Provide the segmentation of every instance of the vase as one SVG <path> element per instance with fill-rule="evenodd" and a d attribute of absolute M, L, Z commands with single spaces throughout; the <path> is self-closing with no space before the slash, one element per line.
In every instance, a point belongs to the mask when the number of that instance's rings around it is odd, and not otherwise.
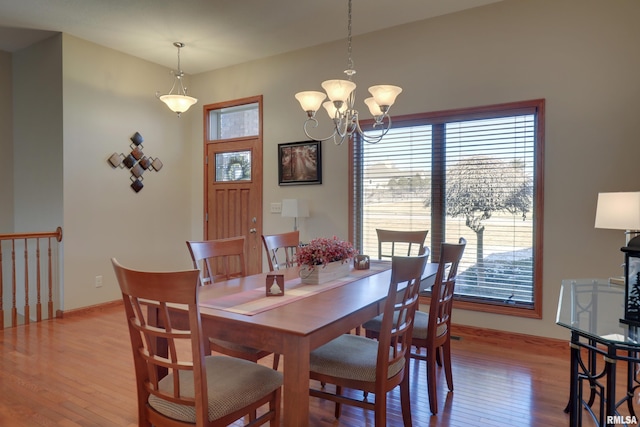
<path fill-rule="evenodd" d="M 351 270 L 351 264 L 348 259 L 346 262 L 341 261 L 331 262 L 324 266 L 323 265 L 319 265 L 311 267 L 307 266 L 302 266 L 300 270 L 300 275 L 302 283 L 311 284 L 320 284 L 335 280 L 348 275 Z"/>

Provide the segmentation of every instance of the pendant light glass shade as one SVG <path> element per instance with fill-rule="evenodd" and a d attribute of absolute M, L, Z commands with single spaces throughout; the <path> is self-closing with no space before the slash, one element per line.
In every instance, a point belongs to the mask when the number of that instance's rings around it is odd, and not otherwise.
<path fill-rule="evenodd" d="M 365 103 L 368 107 L 370 112 L 374 117 L 383 115 L 383 113 L 379 105 L 378 105 L 373 97 L 369 97 L 364 100 Z"/>
<path fill-rule="evenodd" d="M 334 103 L 331 101 L 327 101 L 322 104 L 331 119 L 334 119 L 339 116 L 337 116 L 338 109 L 336 108 Z M 347 107 L 347 103 L 343 103 L 339 111 L 340 114 L 343 114 Z"/>
<path fill-rule="evenodd" d="M 161 95 L 156 91 L 156 96 L 167 105 L 170 110 L 176 113 L 180 117 L 181 113 L 185 112 L 193 105 L 197 102 L 196 98 L 187 95 L 187 91 L 183 84 L 184 73 L 181 69 L 180 62 L 180 49 L 185 46 L 184 43 L 179 42 L 175 42 L 174 45 L 178 50 L 178 66 L 177 71 L 172 71 L 174 78 L 173 86 L 167 95 Z M 177 94 L 173 93 L 174 89 L 177 89 Z"/>
<path fill-rule="evenodd" d="M 158 98 L 163 102 L 174 112 L 179 114 L 185 112 L 193 105 L 197 103 L 197 99 L 189 96 L 183 95 L 163 95 Z"/>
<path fill-rule="evenodd" d="M 353 81 L 335 79 L 337 80 L 330 80 L 324 81 L 321 85 L 326 92 L 329 100 L 334 101 L 339 101 L 346 102 L 350 95 L 356 87 L 356 85 Z"/>
<path fill-rule="evenodd" d="M 295 95 L 301 106 L 304 111 L 317 111 L 326 97 L 324 93 L 316 91 L 303 91 L 305 92 L 300 92 Z"/>
<path fill-rule="evenodd" d="M 378 86 L 373 86 L 368 89 L 377 104 L 381 107 L 385 106 L 389 107 L 393 105 L 397 96 L 403 91 L 400 87 L 391 85 L 376 85 Z"/>

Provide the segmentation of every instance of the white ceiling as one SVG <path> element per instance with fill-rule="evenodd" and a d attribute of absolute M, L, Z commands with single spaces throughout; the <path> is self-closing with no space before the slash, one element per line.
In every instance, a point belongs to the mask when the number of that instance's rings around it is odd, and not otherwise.
<path fill-rule="evenodd" d="M 177 52 L 172 42 L 180 41 L 186 45 L 181 52 L 181 68 L 187 73 L 194 74 L 337 40 L 347 39 L 347 0 L 47 0 L 0 0 L 0 50 L 14 52 L 58 32 L 62 32 L 171 68 L 176 68 Z M 353 36 L 500 1 L 496 0 L 353 0 Z"/>

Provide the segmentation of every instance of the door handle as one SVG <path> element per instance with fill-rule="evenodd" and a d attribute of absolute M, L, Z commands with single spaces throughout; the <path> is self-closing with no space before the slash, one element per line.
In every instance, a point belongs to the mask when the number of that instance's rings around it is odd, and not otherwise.
<path fill-rule="evenodd" d="M 249 231 L 250 233 L 255 234 L 257 232 L 256 228 L 250 228 Z"/>

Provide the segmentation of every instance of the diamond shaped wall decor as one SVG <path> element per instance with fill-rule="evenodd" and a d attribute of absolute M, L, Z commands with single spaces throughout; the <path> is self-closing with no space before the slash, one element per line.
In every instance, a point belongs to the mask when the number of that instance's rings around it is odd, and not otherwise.
<path fill-rule="evenodd" d="M 132 142 L 130 145 L 131 151 L 128 153 L 114 153 L 109 157 L 108 162 L 113 168 L 128 168 L 131 174 L 130 178 L 132 182 L 131 187 L 137 194 L 143 187 L 143 173 L 148 170 L 160 171 L 163 165 L 160 159 L 149 157 L 144 155 L 142 143 L 144 139 L 140 133 L 137 132 L 130 138 Z"/>

